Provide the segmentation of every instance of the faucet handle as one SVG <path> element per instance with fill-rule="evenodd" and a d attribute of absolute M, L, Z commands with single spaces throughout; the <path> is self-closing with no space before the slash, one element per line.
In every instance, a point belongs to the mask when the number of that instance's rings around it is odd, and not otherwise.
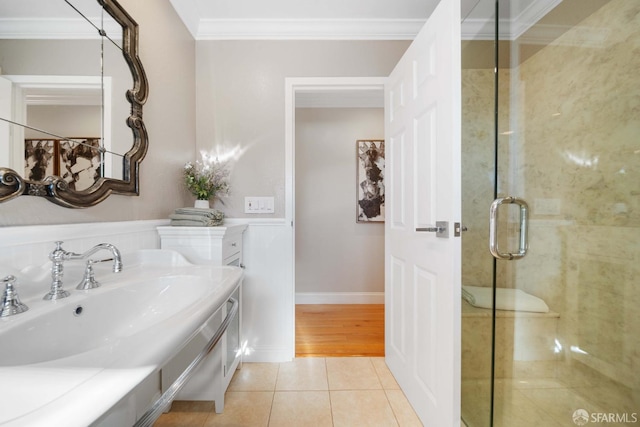
<path fill-rule="evenodd" d="M 71 294 L 62 288 L 63 283 L 62 282 L 64 267 L 63 262 L 71 258 L 71 256 L 78 255 L 65 251 L 62 247 L 62 241 L 55 241 L 56 248 L 49 254 L 49 258 L 52 262 L 52 267 L 51 272 L 52 282 L 50 290 L 43 298 L 45 300 L 55 300 L 67 297 Z"/>
<path fill-rule="evenodd" d="M 15 288 L 17 281 L 16 277 L 9 275 L 0 281 L 7 284 L 2 299 L 2 303 L 0 307 L 0 317 L 5 317 L 21 313 L 27 311 L 28 307 L 20 301 L 19 297 Z"/>
<path fill-rule="evenodd" d="M 57 241 L 53 243 L 56 245 L 56 246 L 54 250 L 49 254 L 49 259 L 54 262 L 63 260 L 66 251 L 62 248 L 63 241 Z"/>
<path fill-rule="evenodd" d="M 96 280 L 94 275 L 93 264 L 97 262 L 102 262 L 107 260 L 101 260 L 95 261 L 90 259 L 87 262 L 84 275 L 81 281 L 77 286 L 76 289 L 81 290 L 87 290 L 96 288 L 100 286 L 100 283 Z"/>

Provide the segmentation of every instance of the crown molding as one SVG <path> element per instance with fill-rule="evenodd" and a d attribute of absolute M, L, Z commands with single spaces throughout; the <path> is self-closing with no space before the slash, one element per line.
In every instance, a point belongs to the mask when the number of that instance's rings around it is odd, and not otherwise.
<path fill-rule="evenodd" d="M 413 40 L 426 21 L 419 19 L 325 19 L 201 19 L 197 27 L 197 33 L 193 35 L 196 40 L 328 40 Z"/>
<path fill-rule="evenodd" d="M 98 39 L 101 37 L 98 30 L 89 25 L 85 19 L 81 18 L 60 19 L 58 18 L 0 18 L 0 39 Z M 104 29 L 110 38 L 117 40 L 122 38 L 122 27 L 113 20 L 104 20 Z"/>
<path fill-rule="evenodd" d="M 69 76 L 7 75 L 2 77 L 9 80 L 23 93 L 25 105 L 54 106 L 66 105 L 71 106 L 101 106 L 103 101 L 102 97 L 103 85 L 110 87 L 111 83 L 111 77 L 91 76 Z M 104 93 L 104 97 L 110 97 L 110 89 Z"/>
<path fill-rule="evenodd" d="M 561 0 L 538 0 L 530 2 L 528 6 L 520 13 L 516 16 L 510 19 L 500 18 L 499 22 L 500 40 L 516 40 L 541 19 L 563 1 Z M 462 31 L 462 40 L 493 40 L 495 37 L 495 20 L 467 18 L 461 23 Z"/>

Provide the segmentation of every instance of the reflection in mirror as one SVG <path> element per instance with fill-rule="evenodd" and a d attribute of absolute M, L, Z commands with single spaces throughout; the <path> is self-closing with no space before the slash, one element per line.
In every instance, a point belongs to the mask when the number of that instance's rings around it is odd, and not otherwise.
<path fill-rule="evenodd" d="M 147 137 L 142 118 L 142 108 L 147 96 L 146 76 L 137 55 L 137 25 L 115 0 L 3 0 L 0 4 L 0 96 L 0 202 L 24 194 L 45 196 L 55 203 L 70 207 L 87 207 L 100 202 L 113 193 L 138 195 L 138 165 L 146 153 Z"/>
<path fill-rule="evenodd" d="M 131 130 L 122 118 L 126 118 L 131 110 L 131 106 L 126 97 L 121 95 L 134 86 L 133 78 L 127 64 L 123 59 L 122 50 L 116 45 L 105 39 L 103 48 L 104 60 L 103 73 L 104 79 L 110 81 L 110 87 L 105 86 L 104 90 L 105 102 L 105 111 L 110 112 L 110 118 L 105 117 L 105 144 L 110 143 L 108 150 L 113 153 L 126 153 L 131 147 Z M 122 177 L 122 161 L 113 161 L 110 168 L 113 177 Z M 109 105 L 107 106 L 107 97 Z"/>
<path fill-rule="evenodd" d="M 58 140 L 68 139 L 78 140 L 78 135 L 83 135 L 82 139 L 98 140 L 98 147 L 102 146 L 107 152 L 111 151 L 110 123 L 111 119 L 107 113 L 102 119 L 102 99 L 106 105 L 110 105 L 111 89 L 111 77 L 102 79 L 98 76 L 5 76 L 0 79 L 9 80 L 20 95 L 21 110 L 25 112 L 26 120 L 14 119 L 18 121 L 24 121 L 26 126 L 14 126 L 12 133 L 13 140 L 0 155 L 0 165 L 7 165 L 18 172 L 26 169 L 24 163 L 28 157 L 29 151 L 22 146 L 25 139 Z M 110 164 L 103 164 L 102 172 L 99 176 L 122 178 L 121 169 L 115 172 Z M 32 176 L 24 175 L 27 179 L 39 181 Z M 105 88 L 104 97 L 102 91 L 102 82 Z M 56 168 L 54 174 L 59 175 Z M 105 108 L 105 113 L 110 110 Z M 122 115 L 127 115 L 125 110 Z M 79 144 L 67 141 L 75 145 Z"/>

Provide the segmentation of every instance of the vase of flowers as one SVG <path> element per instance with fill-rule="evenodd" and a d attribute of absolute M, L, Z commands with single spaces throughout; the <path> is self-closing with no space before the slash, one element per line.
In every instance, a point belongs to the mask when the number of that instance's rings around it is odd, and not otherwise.
<path fill-rule="evenodd" d="M 184 179 L 186 187 L 196 198 L 195 207 L 209 208 L 209 202 L 219 197 L 228 195 L 229 191 L 229 171 L 226 163 L 218 161 L 217 159 L 209 159 L 205 158 L 203 161 L 189 162 L 184 165 Z"/>

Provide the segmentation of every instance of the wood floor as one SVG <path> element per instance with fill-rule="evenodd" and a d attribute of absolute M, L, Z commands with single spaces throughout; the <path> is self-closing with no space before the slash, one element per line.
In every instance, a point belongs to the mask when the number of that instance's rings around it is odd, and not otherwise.
<path fill-rule="evenodd" d="M 349 356 L 372 357 L 384 357 L 384 305 L 380 304 L 372 305 L 368 304 L 346 305 L 303 305 L 296 305 L 296 357 L 342 357 Z"/>

